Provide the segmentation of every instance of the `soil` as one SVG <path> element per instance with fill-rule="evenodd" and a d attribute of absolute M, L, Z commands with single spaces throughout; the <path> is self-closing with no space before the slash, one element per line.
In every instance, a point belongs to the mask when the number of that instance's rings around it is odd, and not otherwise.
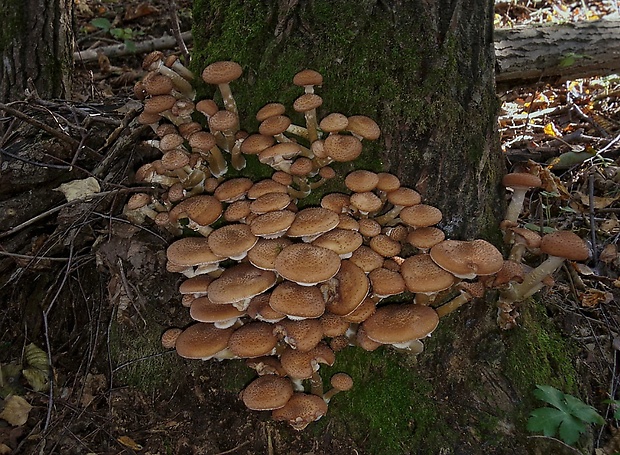
<path fill-rule="evenodd" d="M 376 453 L 367 435 L 360 435 L 353 425 L 336 416 L 345 405 L 334 399 L 334 419 L 329 415 L 300 433 L 281 423 L 272 421 L 268 412 L 248 412 L 238 394 L 254 375 L 241 361 L 185 361 L 155 342 L 167 327 L 184 327 L 191 321 L 177 294 L 181 276 L 166 271 L 165 248 L 173 237 L 162 230 L 130 224 L 120 214 L 127 197 L 137 189 L 132 179 L 134 170 L 155 157 L 153 150 L 134 138 L 149 136 L 145 129 L 125 131 L 116 139 L 116 126 L 136 115 L 128 103 L 134 82 L 141 77 L 141 55 L 115 59 L 110 70 L 106 62 L 79 64 L 73 104 L 41 100 L 27 111 L 32 117 L 48 123 L 59 117 L 69 125 L 72 136 L 78 137 L 89 113 L 96 111 L 106 120 L 89 127 L 85 142 L 91 148 L 77 158 L 58 138 L 41 138 L 37 129 L 23 122 L 4 146 L 6 150 L 0 183 L 0 251 L 15 254 L 0 256 L 0 354 L 2 399 L 11 394 L 24 396 L 32 406 L 23 425 L 9 425 L 0 420 L 0 441 L 16 454 L 284 454 L 291 455 Z M 445 327 L 467 331 L 462 336 L 440 335 L 450 343 L 430 342 L 426 348 L 437 352 L 433 363 L 389 352 L 376 355 L 388 358 L 397 371 L 417 365 L 424 383 L 437 382 L 432 397 L 447 418 L 445 425 L 463 436 L 444 453 L 575 453 L 555 441 L 539 441 L 532 450 L 531 441 L 515 442 L 515 423 L 505 418 L 503 432 L 511 437 L 510 448 L 484 441 L 475 432 L 488 409 L 505 407 L 507 413 L 526 398 L 515 395 L 513 385 L 498 377 L 481 376 L 478 380 L 494 383 L 497 393 L 474 398 L 457 387 L 477 372 L 468 359 L 482 359 L 485 364 L 503 361 L 505 341 L 511 336 L 487 326 L 494 323 L 494 310 L 480 305 L 464 310 Z M 617 288 L 611 304 L 584 310 L 564 301 L 575 291 L 568 280 L 546 295 L 546 311 L 556 330 L 575 339 L 580 382 L 599 403 L 616 384 L 616 351 L 608 347 L 620 317 Z M 137 39 L 156 37 L 169 29 L 165 0 L 146 2 L 76 1 L 80 49 L 112 39 L 89 24 L 95 17 L 107 17 L 115 27 L 130 28 Z M 51 395 L 44 389 L 37 391 L 22 372 L 34 363 L 24 352 L 31 342 L 52 358 Z M 60 184 L 86 178 L 97 169 L 106 185 L 91 201 L 70 204 L 57 189 Z M 182 31 L 191 25 L 191 1 L 177 1 Z M 602 447 L 611 437 L 611 427 L 605 427 L 604 434 L 588 434 L 590 447 Z M 464 422 L 459 413 L 470 407 L 478 408 L 478 422 Z M 606 270 L 595 271 L 610 284 L 617 269 L 612 261 Z M 99 169 L 103 155 L 116 157 Z M 128 13 L 138 11 L 146 14 L 128 20 Z M 412 431 L 422 423 L 411 418 Z M 409 453 L 404 448 L 389 453 Z M 375 406 L 390 406 L 378 400 Z M 368 368 L 373 375 L 372 356 Z"/>

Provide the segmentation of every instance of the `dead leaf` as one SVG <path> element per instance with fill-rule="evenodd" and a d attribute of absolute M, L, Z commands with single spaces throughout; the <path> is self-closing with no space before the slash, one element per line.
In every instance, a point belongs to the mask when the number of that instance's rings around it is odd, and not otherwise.
<path fill-rule="evenodd" d="M 129 21 L 137 19 L 144 16 L 159 12 L 158 9 L 152 6 L 149 2 L 144 2 L 133 8 L 128 8 L 124 16 L 124 21 Z"/>
<path fill-rule="evenodd" d="M 616 217 L 612 216 L 608 219 L 607 219 L 600 224 L 599 227 L 604 233 L 609 234 L 618 227 L 619 223 Z"/>
<path fill-rule="evenodd" d="M 583 307 L 589 308 L 593 308 L 601 304 L 605 304 L 611 302 L 613 299 L 613 295 L 612 293 L 590 288 L 584 292 L 579 294 L 579 298 Z"/>
<path fill-rule="evenodd" d="M 132 450 L 139 451 L 143 448 L 140 444 L 136 443 L 133 439 L 127 436 L 122 436 L 117 439 L 122 445 L 123 445 L 132 449 Z"/>
<path fill-rule="evenodd" d="M 620 198 L 620 196 L 612 197 L 607 197 L 593 196 L 594 209 L 600 209 L 605 208 L 611 205 Z M 588 207 L 590 203 L 590 199 L 588 195 L 580 192 L 576 192 L 580 199 L 582 204 Z"/>
<path fill-rule="evenodd" d="M 88 200 L 88 196 L 98 193 L 101 191 L 98 181 L 93 177 L 87 177 L 89 178 L 75 180 L 62 184 L 53 190 L 62 192 L 68 201 L 85 198 L 84 199 Z"/>
<path fill-rule="evenodd" d="M 13 426 L 19 426 L 24 425 L 27 421 L 29 413 L 32 407 L 22 396 L 12 395 L 5 399 L 3 411 L 0 414 L 0 419 L 4 420 Z"/>
<path fill-rule="evenodd" d="M 607 244 L 600 253 L 599 258 L 604 263 L 608 264 L 618 259 L 618 252 L 616 244 Z"/>

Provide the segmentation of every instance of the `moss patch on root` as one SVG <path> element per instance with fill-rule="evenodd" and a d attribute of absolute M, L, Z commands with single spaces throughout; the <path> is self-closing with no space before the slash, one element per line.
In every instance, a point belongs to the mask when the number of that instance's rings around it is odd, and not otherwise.
<path fill-rule="evenodd" d="M 330 368 L 321 367 L 320 372 L 328 385 L 330 376 L 337 372 L 345 372 L 351 375 L 354 381 L 354 387 L 350 390 L 336 395 L 330 402 L 330 408 L 326 418 L 318 422 L 312 430 L 319 436 L 330 420 L 339 424 L 331 427 L 331 431 L 346 431 L 347 435 L 362 444 L 368 453 L 377 454 L 400 453 L 413 453 L 421 447 L 449 447 L 457 436 L 439 416 L 431 383 L 421 377 L 416 371 L 406 364 L 407 355 L 390 351 L 385 347 L 373 352 L 366 352 L 359 348 L 348 348 L 338 353 L 335 365 Z"/>

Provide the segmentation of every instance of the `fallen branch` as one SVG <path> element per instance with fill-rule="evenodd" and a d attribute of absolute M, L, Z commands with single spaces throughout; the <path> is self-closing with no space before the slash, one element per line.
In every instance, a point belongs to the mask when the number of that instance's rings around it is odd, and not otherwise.
<path fill-rule="evenodd" d="M 134 42 L 134 45 L 129 48 L 124 44 L 120 44 L 100 47 L 77 52 L 74 53 L 74 60 L 84 62 L 97 61 L 99 53 L 109 57 L 117 57 L 135 54 L 147 53 L 156 50 L 161 50 L 173 48 L 177 46 L 177 39 L 173 36 L 166 35 L 161 37 L 139 42 Z M 181 33 L 181 37 L 184 42 L 188 43 L 192 41 L 192 36 L 190 31 Z"/>

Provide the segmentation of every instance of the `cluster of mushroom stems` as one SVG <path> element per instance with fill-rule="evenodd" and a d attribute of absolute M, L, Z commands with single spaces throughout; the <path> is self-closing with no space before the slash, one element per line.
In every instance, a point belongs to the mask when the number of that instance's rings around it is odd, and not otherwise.
<path fill-rule="evenodd" d="M 195 322 L 184 328 L 172 328 L 163 333 L 162 344 L 188 359 L 242 359 L 259 374 L 239 395 L 249 409 L 271 412 L 273 419 L 287 421 L 294 429 L 302 429 L 325 414 L 331 397 L 354 386 L 351 377 L 342 372 L 331 376 L 331 388 L 325 392 L 319 370 L 321 364 L 334 365 L 337 352 L 352 346 L 371 351 L 386 346 L 416 354 L 423 350 L 423 341 L 438 326 L 439 318 L 475 298 L 483 297 L 487 288 L 500 289 L 505 309 L 539 289 L 539 275 L 553 273 L 536 269 L 515 282 L 515 274 L 508 279 L 501 278 L 507 263 L 520 263 L 524 251 L 514 216 L 521 208 L 509 208 L 510 215 L 502 225 L 514 249 L 508 262 L 493 245 L 482 239 L 468 241 L 447 239 L 438 226 L 443 216 L 438 208 L 425 204 L 416 190 L 402 186 L 396 175 L 359 169 L 346 174 L 343 191 L 325 194 L 316 206 L 303 206 L 303 199 L 337 175 L 330 164 L 354 161 L 362 153 L 364 142 L 378 140 L 381 128 L 368 116 L 331 113 L 318 120 L 317 111 L 323 101 L 314 89 L 322 85 L 322 76 L 314 70 L 301 70 L 292 80 L 303 91 L 292 106 L 302 124 L 293 124 L 283 104 L 270 102 L 257 112 L 258 132 L 241 131 L 238 111 L 230 85 L 243 74 L 240 65 L 226 60 L 207 65 L 201 76 L 206 83 L 217 85 L 221 107 L 215 99 L 194 100 L 193 75 L 173 58 L 154 52 L 144 60 L 145 78 L 135 86 L 135 94 L 145 105 L 138 122 L 152 126 L 156 138 L 149 143 L 163 152 L 161 158 L 137 169 L 136 181 L 160 185 L 165 191 L 162 195 L 139 193 L 131 197 L 123 210 L 128 219 L 140 224 L 149 219 L 176 238 L 167 249 L 167 269 L 185 276 L 180 286 L 181 301 Z M 270 178 L 255 181 L 249 177 L 227 178 L 228 165 L 241 171 L 252 155 L 273 170 Z M 499 313 L 514 316 L 513 308 Z M 512 198 L 517 204 L 517 189 Z"/>

